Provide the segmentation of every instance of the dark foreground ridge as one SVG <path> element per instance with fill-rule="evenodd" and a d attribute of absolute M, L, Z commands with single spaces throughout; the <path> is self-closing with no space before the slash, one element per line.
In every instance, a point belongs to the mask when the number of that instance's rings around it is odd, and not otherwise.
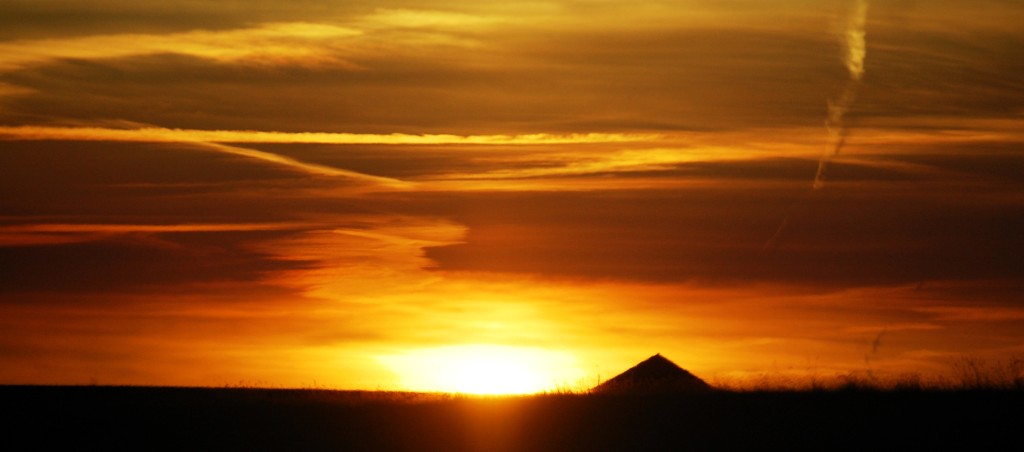
<path fill-rule="evenodd" d="M 0 440 L 0 450 L 21 450 L 328 451 L 526 451 L 813 450 L 1020 450 L 1019 414 L 1024 406 L 1023 391 L 903 391 L 713 392 L 663 395 L 612 395 L 590 394 L 495 398 L 429 396 L 421 394 L 303 390 L 110 387 L 0 387 L 0 403 L 6 415 Z"/>
<path fill-rule="evenodd" d="M 662 394 L 707 392 L 714 389 L 706 382 L 659 354 L 651 357 L 611 379 L 596 386 L 592 391 L 596 393 L 615 394 Z"/>

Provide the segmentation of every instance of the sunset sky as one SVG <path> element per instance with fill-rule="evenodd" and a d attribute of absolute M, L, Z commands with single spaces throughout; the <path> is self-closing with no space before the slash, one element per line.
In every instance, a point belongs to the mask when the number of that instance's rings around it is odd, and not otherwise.
<path fill-rule="evenodd" d="M 995 361 L 1024 356 L 1024 4 L 1009 0 L 687 0 L 659 1 L 323 0 L 277 1 L 0 0 L 0 384 L 245 385 L 355 389 L 459 390 L 491 376 L 460 367 L 474 361 L 540 385 L 595 384 L 658 352 L 706 379 L 736 381 L 761 375 L 943 374 L 962 356 Z"/>

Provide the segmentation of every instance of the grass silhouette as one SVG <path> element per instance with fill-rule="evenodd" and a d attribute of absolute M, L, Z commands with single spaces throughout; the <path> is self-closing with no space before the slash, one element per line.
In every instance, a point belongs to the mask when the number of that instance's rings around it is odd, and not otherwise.
<path fill-rule="evenodd" d="M 969 367 L 959 387 L 924 387 L 918 379 L 906 385 L 872 386 L 857 384 L 813 389 L 753 388 L 693 394 L 631 395 L 563 391 L 532 396 L 494 397 L 378 391 L 338 391 L 318 389 L 203 388 L 74 386 L 0 386 L 0 404 L 8 415 L 2 438 L 3 450 L 249 450 L 446 451 L 686 450 L 812 449 L 817 450 L 855 450 L 884 448 L 1001 450 L 1019 439 L 1018 415 L 1024 404 L 1024 392 L 1018 387 L 991 384 L 995 377 L 987 376 L 978 386 Z"/>
<path fill-rule="evenodd" d="M 1017 359 L 997 365 L 965 358 L 955 363 L 951 377 L 928 379 L 914 373 L 886 378 L 866 372 L 809 380 L 793 380 L 771 375 L 731 387 L 719 383 L 717 391 L 670 393 L 598 393 L 581 386 L 562 386 L 545 394 L 506 397 L 390 391 L 340 391 L 311 386 L 299 389 L 269 389 L 245 382 L 213 388 L 105 386 L 0 386 L 0 404 L 7 415 L 0 441 L 1 450 L 164 450 L 257 451 L 261 450 L 386 451 L 482 451 L 785 450 L 946 449 L 1011 450 L 1019 439 L 1019 414 L 1024 405 L 1024 363 Z"/>

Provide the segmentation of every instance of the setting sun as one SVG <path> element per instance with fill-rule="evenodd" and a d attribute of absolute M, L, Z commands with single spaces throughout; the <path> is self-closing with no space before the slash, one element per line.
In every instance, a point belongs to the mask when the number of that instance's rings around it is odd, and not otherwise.
<path fill-rule="evenodd" d="M 4 423 L 4 442 L 41 449 L 508 451 L 748 449 L 813 444 L 818 449 L 1002 449 L 1018 440 L 1024 378 L 1024 0 L 548 0 L 517 2 L 493 0 L 162 0 L 0 0 L 0 403 L 18 419 Z"/>
<path fill-rule="evenodd" d="M 943 377 L 957 372 L 957 358 L 1016 362 L 1024 353 L 1024 91 L 1021 84 L 1024 1 L 796 0 L 694 0 L 396 1 L 0 0 L 0 385 L 225 386 L 500 394 L 589 389 L 645 356 L 661 352 L 714 381 L 745 387 L 768 375 L 809 384 L 830 375 Z"/>
<path fill-rule="evenodd" d="M 487 395 L 528 394 L 551 390 L 581 377 L 583 373 L 574 367 L 575 359 L 568 353 L 523 347 L 488 345 L 461 345 L 419 350 L 379 358 L 383 364 L 399 376 L 402 386 L 407 390 Z"/>

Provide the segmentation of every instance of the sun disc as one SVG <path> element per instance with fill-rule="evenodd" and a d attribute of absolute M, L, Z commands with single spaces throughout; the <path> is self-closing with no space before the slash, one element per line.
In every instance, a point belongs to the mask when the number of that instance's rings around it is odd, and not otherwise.
<path fill-rule="evenodd" d="M 575 359 L 568 353 L 535 348 L 491 345 L 460 345 L 417 350 L 393 355 L 381 356 L 380 361 L 398 375 L 404 389 L 416 391 L 444 392 L 486 395 L 504 395 L 537 393 L 556 388 L 560 382 L 579 377 L 580 372 L 574 367 Z"/>

